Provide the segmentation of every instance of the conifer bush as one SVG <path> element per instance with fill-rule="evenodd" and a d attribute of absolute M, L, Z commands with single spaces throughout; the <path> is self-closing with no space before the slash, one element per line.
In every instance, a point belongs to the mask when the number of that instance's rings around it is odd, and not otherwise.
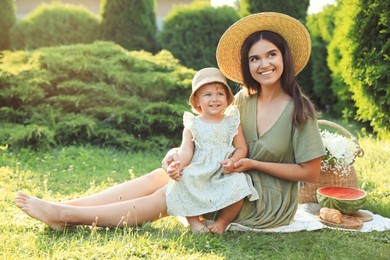
<path fill-rule="evenodd" d="M 227 28 L 239 19 L 237 12 L 231 7 L 223 6 L 225 7 L 214 8 L 208 5 L 195 4 L 188 6 L 179 6 L 171 11 L 164 22 L 164 26 L 158 37 L 158 41 L 162 48 L 170 51 L 174 56 L 180 60 L 181 64 L 198 70 L 205 67 L 217 67 L 215 55 L 216 48 L 220 38 Z"/>
<path fill-rule="evenodd" d="M 303 22 L 306 20 L 307 10 L 309 6 L 310 0 L 271 0 L 266 1 L 252 0 L 240 0 L 240 11 L 243 17 L 244 16 L 255 13 L 262 12 L 278 12 L 286 14 L 291 16 Z"/>
<path fill-rule="evenodd" d="M 312 74 L 313 86 L 311 86 L 314 96 L 314 100 L 320 109 L 335 117 L 341 117 L 342 108 L 338 103 L 338 98 L 337 96 L 331 87 L 332 83 L 331 72 L 327 63 L 327 48 L 332 36 L 334 28 L 334 13 L 336 10 L 336 6 L 330 5 L 324 8 L 322 12 L 314 14 L 308 16 L 306 25 L 310 32 L 312 40 L 312 48 L 310 65 L 312 66 Z"/>
<path fill-rule="evenodd" d="M 42 47 L 65 45 L 80 43 L 91 43 L 99 38 L 99 19 L 92 13 L 85 8 L 80 6 L 67 5 L 57 2 L 53 2 L 49 4 L 41 4 L 11 30 L 11 44 L 13 49 L 34 49 Z"/>
<path fill-rule="evenodd" d="M 101 15 L 102 19 L 101 26 L 101 31 L 103 39 L 114 42 L 129 50 L 143 50 L 152 52 L 156 50 L 156 40 L 155 38 L 157 31 L 156 21 L 154 9 L 155 0 L 102 0 L 101 7 Z"/>
<path fill-rule="evenodd" d="M 0 143 L 17 147 L 21 146 L 44 147 L 55 143 L 60 145 L 77 144 L 107 145 L 129 150 L 164 149 L 179 144 L 181 139 L 182 117 L 184 110 L 190 110 L 187 102 L 194 70 L 184 67 L 166 50 L 155 55 L 142 51 L 129 51 L 111 42 L 96 42 L 92 44 L 81 44 L 57 47 L 42 48 L 32 51 L 5 52 L 0 59 L 0 121 L 9 131 L 0 137 Z M 21 130 L 14 133 L 10 130 L 14 127 Z"/>
<path fill-rule="evenodd" d="M 390 1 L 372 0 L 374 1 L 358 1 L 356 8 L 357 10 L 355 18 L 356 24 L 351 27 L 349 42 L 350 44 L 350 53 L 351 57 L 348 57 L 351 62 L 351 70 L 345 70 L 343 76 L 350 87 L 357 110 L 357 115 L 359 119 L 370 122 L 370 124 L 381 137 L 390 136 L 390 34 Z"/>
<path fill-rule="evenodd" d="M 1 3 L 0 14 L 0 51 L 5 49 L 9 49 L 10 47 L 10 33 L 11 29 L 14 25 L 16 23 L 15 4 L 15 0 L 2 0 L 0 3 Z"/>

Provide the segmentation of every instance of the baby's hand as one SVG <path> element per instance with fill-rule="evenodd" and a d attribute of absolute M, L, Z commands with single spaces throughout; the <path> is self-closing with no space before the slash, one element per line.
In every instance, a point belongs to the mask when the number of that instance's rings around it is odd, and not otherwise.
<path fill-rule="evenodd" d="M 222 165 L 222 172 L 225 174 L 229 174 L 233 172 L 234 172 L 234 163 L 232 159 L 226 159 L 223 161 L 219 163 Z"/>
<path fill-rule="evenodd" d="M 170 164 L 167 169 L 167 173 L 171 179 L 176 180 L 174 181 L 179 181 L 182 174 L 181 168 L 180 165 L 180 161 L 175 161 L 171 163 Z"/>

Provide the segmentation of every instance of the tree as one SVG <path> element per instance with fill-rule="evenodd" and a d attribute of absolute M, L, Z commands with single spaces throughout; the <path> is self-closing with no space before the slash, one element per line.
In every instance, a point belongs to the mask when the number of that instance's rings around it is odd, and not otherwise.
<path fill-rule="evenodd" d="M 13 0 L 0 0 L 1 5 L 0 12 L 0 50 L 10 49 L 10 31 L 16 22 L 15 7 L 15 1 Z"/>
<path fill-rule="evenodd" d="M 155 38 L 157 30 L 154 9 L 154 0 L 102 0 L 101 5 L 101 15 L 102 19 L 101 26 L 102 35 L 104 39 L 113 41 L 120 45 L 128 50 L 137 50 L 156 51 L 156 43 Z"/>
<path fill-rule="evenodd" d="M 218 42 L 220 38 L 227 28 L 239 19 L 239 17 L 235 9 L 226 6 L 214 8 L 209 5 L 197 4 L 188 6 L 177 8 L 172 11 L 165 20 L 164 27 L 159 36 L 159 42 L 162 47 L 173 53 L 175 57 L 179 59 L 183 65 L 196 69 L 200 69 L 204 67 L 216 66 L 216 60 L 215 55 Z"/>
<path fill-rule="evenodd" d="M 241 12 L 243 16 L 250 14 L 261 12 L 278 12 L 286 14 L 291 16 L 303 22 L 305 21 L 310 0 L 261 0 L 263 1 L 255 0 L 240 0 Z"/>
<path fill-rule="evenodd" d="M 322 110 L 335 116 L 336 117 L 341 116 L 339 109 L 336 109 L 337 97 L 331 87 L 332 81 L 331 72 L 327 64 L 327 46 L 333 35 L 334 23 L 334 14 L 336 7 L 332 5 L 328 5 L 322 12 L 316 14 L 312 14 L 308 16 L 306 25 L 310 31 L 312 42 L 312 48 L 311 63 L 309 64 L 312 68 L 312 75 L 313 85 L 312 89 L 314 98 L 317 102 L 318 107 Z"/>
<path fill-rule="evenodd" d="M 53 2 L 49 4 L 44 3 L 39 6 L 12 29 L 11 34 L 11 40 L 12 48 L 17 49 L 34 49 L 42 47 L 65 45 L 80 43 L 91 43 L 97 40 L 99 29 L 99 19 L 84 7 L 64 4 L 57 2 Z"/>
<path fill-rule="evenodd" d="M 363 121 L 370 122 L 370 124 L 380 136 L 390 136 L 390 130 L 390 37 L 390 1 L 374 0 L 369 1 L 359 0 L 354 0 L 347 3 L 339 0 L 338 16 L 347 30 L 344 36 L 345 45 L 341 46 L 340 50 L 342 67 L 341 74 L 348 87 L 357 108 L 357 118 Z"/>

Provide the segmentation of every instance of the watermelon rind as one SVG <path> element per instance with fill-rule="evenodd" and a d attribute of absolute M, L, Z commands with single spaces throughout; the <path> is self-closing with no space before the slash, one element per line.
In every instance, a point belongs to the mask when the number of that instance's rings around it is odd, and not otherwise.
<path fill-rule="evenodd" d="M 323 194 L 321 193 L 321 189 L 331 187 L 329 186 L 325 187 L 321 187 L 316 190 L 316 194 L 318 202 L 321 206 L 322 207 L 326 207 L 335 209 L 339 210 L 342 214 L 350 215 L 354 215 L 355 213 L 361 209 L 366 199 L 366 192 L 361 190 L 358 190 L 364 193 L 365 194 L 357 198 L 349 199 L 342 199 Z M 336 186 L 332 186 L 333 188 L 337 188 Z M 344 189 L 347 187 L 340 187 Z M 349 188 L 348 186 L 348 189 L 353 189 L 355 188 Z"/>

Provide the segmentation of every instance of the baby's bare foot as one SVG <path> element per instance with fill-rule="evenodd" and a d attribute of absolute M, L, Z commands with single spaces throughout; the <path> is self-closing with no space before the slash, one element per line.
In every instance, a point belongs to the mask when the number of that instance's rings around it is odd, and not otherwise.
<path fill-rule="evenodd" d="M 228 225 L 221 221 L 219 221 L 218 220 L 214 223 L 209 225 L 208 228 L 210 232 L 217 235 L 221 235 L 225 230 L 227 226 Z"/>
<path fill-rule="evenodd" d="M 210 231 L 206 226 L 202 224 L 203 225 L 197 226 L 195 227 L 191 226 L 191 230 L 193 234 L 203 234 L 210 233 Z"/>
<path fill-rule="evenodd" d="M 55 230 L 61 230 L 68 225 L 61 220 L 61 208 L 58 204 L 49 202 L 32 196 L 26 195 L 28 194 L 19 191 L 15 199 L 16 201 L 16 205 L 23 211 L 31 217 L 43 222 L 48 225 Z"/>
<path fill-rule="evenodd" d="M 209 229 L 206 226 L 204 221 L 200 221 L 198 217 L 189 217 L 187 219 L 190 225 L 192 233 L 195 234 L 201 234 L 210 233 Z"/>

